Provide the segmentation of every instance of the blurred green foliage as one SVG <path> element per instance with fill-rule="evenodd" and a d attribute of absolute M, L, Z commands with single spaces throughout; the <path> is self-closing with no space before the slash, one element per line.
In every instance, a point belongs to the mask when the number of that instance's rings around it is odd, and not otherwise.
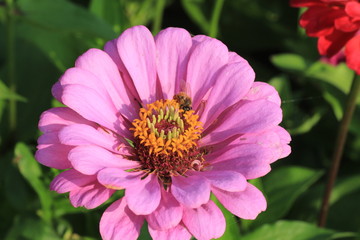
<path fill-rule="evenodd" d="M 329 165 L 338 123 L 343 113 L 345 99 L 350 87 L 353 74 L 344 63 L 334 67 L 321 62 L 317 53 L 315 39 L 308 38 L 297 26 L 298 10 L 290 8 L 287 1 L 281 0 L 266 1 L 262 0 L 178 0 L 90 0 L 0 0 L 0 211 L 0 239 L 10 240 L 99 239 L 98 224 L 102 213 L 109 203 L 94 210 L 88 210 L 72 207 L 67 196 L 49 191 L 50 180 L 60 172 L 41 166 L 33 157 L 38 136 L 37 123 L 41 112 L 57 104 L 52 98 L 50 89 L 65 69 L 73 66 L 76 57 L 91 47 L 102 48 L 105 42 L 116 37 L 126 28 L 140 24 L 149 26 L 155 34 L 162 28 L 173 26 L 186 28 L 193 34 L 207 34 L 218 38 L 234 51 L 248 60 L 256 72 L 258 81 L 268 82 L 277 88 L 282 98 L 284 118 L 282 125 L 292 134 L 292 155 L 273 164 L 273 171 L 263 178 L 251 182 L 263 191 L 268 201 L 268 210 L 253 221 L 239 220 L 221 206 L 227 221 L 227 231 L 221 239 L 268 240 L 288 240 L 359 239 L 360 225 L 360 112 L 358 106 L 352 123 L 338 180 L 331 199 L 331 207 L 327 229 L 320 229 L 315 226 L 326 178 L 325 172 Z M 17 105 L 16 129 L 9 128 L 10 101 Z M 151 239 L 144 225 L 140 239 Z M 11 87 L 15 81 L 16 89 Z"/>

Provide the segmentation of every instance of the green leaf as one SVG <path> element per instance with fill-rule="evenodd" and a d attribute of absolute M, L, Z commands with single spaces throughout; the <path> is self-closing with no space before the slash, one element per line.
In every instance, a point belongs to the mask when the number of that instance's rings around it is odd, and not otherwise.
<path fill-rule="evenodd" d="M 43 219 L 49 222 L 51 221 L 51 211 L 52 199 L 50 195 L 50 191 L 48 190 L 48 186 L 45 186 L 43 181 L 41 180 L 42 174 L 40 166 L 38 162 L 34 158 L 32 153 L 27 146 L 23 143 L 18 143 L 15 147 L 15 156 L 20 172 L 32 187 L 38 195 L 42 206 L 42 210 L 41 215 Z"/>
<path fill-rule="evenodd" d="M 90 47 L 98 47 L 97 41 L 99 38 L 107 40 L 117 37 L 110 25 L 105 22 L 85 9 L 66 0 L 18 0 L 18 6 L 23 14 L 19 17 L 21 21 L 18 21 L 17 30 L 17 34 L 24 39 L 34 44 L 47 55 L 58 68 L 62 71 L 72 66 L 76 57 Z"/>
<path fill-rule="evenodd" d="M 4 240 L 16 240 L 20 239 L 33 240 L 59 240 L 62 239 L 58 236 L 56 234 L 49 224 L 46 223 L 37 218 L 25 216 L 17 216 L 12 227 L 8 232 Z"/>
<path fill-rule="evenodd" d="M 26 102 L 26 99 L 23 97 L 13 92 L 0 80 L 0 100 L 17 100 L 19 101 Z M 1 113 L 0 115 L 1 117 Z"/>
<path fill-rule="evenodd" d="M 267 210 L 259 215 L 257 219 L 251 222 L 251 227 L 253 228 L 260 225 L 264 223 L 268 223 L 273 222 L 279 219 L 285 215 L 290 209 L 297 198 L 309 188 L 314 182 L 320 178 L 323 172 L 307 168 L 294 166 L 288 167 L 282 167 L 275 170 L 263 178 L 263 182 L 264 192 L 267 197 L 268 205 Z"/>
<path fill-rule="evenodd" d="M 50 31 L 80 34 L 84 34 L 91 37 L 100 37 L 106 39 L 111 39 L 116 37 L 110 25 L 100 19 L 83 8 L 66 0 L 19 0 L 17 3 L 23 13 L 23 21 L 26 21 L 30 24 L 36 25 L 40 28 L 44 28 Z"/>
<path fill-rule="evenodd" d="M 24 211 L 29 209 L 30 202 L 31 196 L 31 191 L 23 178 L 20 174 L 17 168 L 16 168 L 12 165 L 8 164 L 5 169 L 4 174 L 4 191 L 6 198 L 7 201 L 10 205 L 11 206 L 18 211 Z M 2 158 L 1 160 L 3 161 L 6 159 Z"/>
<path fill-rule="evenodd" d="M 328 102 L 332 109 L 337 119 L 340 120 L 343 114 L 343 107 L 345 102 L 346 96 L 349 92 L 354 74 L 354 72 L 348 68 L 346 64 L 343 63 L 336 66 L 334 66 L 318 61 L 311 66 L 305 73 L 305 76 L 319 85 L 322 90 L 323 98 Z M 360 98 L 358 98 L 358 103 L 360 103 Z"/>
<path fill-rule="evenodd" d="M 126 19 L 124 15 L 124 7 L 122 3 L 122 1 L 106 0 L 91 0 L 90 7 L 89 5 L 89 10 L 94 14 L 107 22 L 112 26 L 114 31 L 119 34 L 124 28 Z"/>
<path fill-rule="evenodd" d="M 323 81 L 332 85 L 343 92 L 343 93 L 347 94 L 350 90 L 351 85 L 354 74 L 354 72 L 348 68 L 346 64 L 342 63 L 336 66 L 334 66 L 318 61 L 309 67 L 305 73 L 307 77 L 308 77 L 316 79 Z"/>
<path fill-rule="evenodd" d="M 284 118 L 284 126 L 292 135 L 308 133 L 321 119 L 321 118 L 325 112 L 325 109 L 317 107 L 313 112 L 311 116 L 307 111 L 306 113 L 301 109 L 299 108 L 299 104 L 296 104 L 300 101 L 308 100 L 312 100 L 312 97 L 305 97 L 294 95 L 296 94 L 292 92 L 290 82 L 286 75 L 280 75 L 272 78 L 268 83 L 274 86 L 279 93 L 281 97 L 282 101 L 282 107 Z"/>
<path fill-rule="evenodd" d="M 319 111 L 320 112 L 315 112 L 314 114 L 303 121 L 300 125 L 295 128 L 289 129 L 289 133 L 292 135 L 297 134 L 301 134 L 309 132 L 320 120 L 323 114 L 323 112 Z"/>
<path fill-rule="evenodd" d="M 357 210 L 360 197 L 360 176 L 356 173 L 355 175 L 338 178 L 332 191 L 329 206 L 330 206 L 327 226 L 343 230 L 357 231 L 360 223 L 360 216 Z M 325 188 L 325 183 L 320 183 L 315 185 L 311 188 L 296 201 L 296 207 L 291 212 L 289 216 L 291 218 L 302 219 L 311 222 L 317 222 L 317 214 L 320 208 L 322 201 Z M 351 219 L 351 221 L 347 220 Z"/>
<path fill-rule="evenodd" d="M 210 23 L 205 16 L 203 12 L 203 5 L 207 4 L 202 0 L 183 0 L 181 1 L 184 9 L 192 20 L 201 28 L 203 32 L 209 32 L 210 27 Z"/>
<path fill-rule="evenodd" d="M 343 237 L 348 236 L 352 237 L 356 235 L 351 233 L 338 235 L 339 234 L 332 230 L 317 227 L 311 224 L 299 221 L 279 221 L 274 224 L 268 224 L 261 227 L 257 229 L 253 232 L 242 237 L 241 240 L 303 240 L 328 240 L 333 239 L 340 236 Z"/>
<path fill-rule="evenodd" d="M 304 58 L 299 55 L 287 53 L 285 54 L 281 54 L 273 55 L 271 58 L 271 62 L 277 67 L 286 71 L 295 72 L 302 72 L 306 70 L 308 66 Z"/>
<path fill-rule="evenodd" d="M 343 108 L 341 102 L 341 100 L 333 94 L 332 94 L 328 91 L 324 91 L 323 94 L 324 99 L 329 103 L 333 110 L 335 116 L 337 120 L 341 121 L 343 114 Z"/>
<path fill-rule="evenodd" d="M 156 7 L 156 0 L 134 0 L 130 1 L 126 0 L 120 0 L 121 3 L 124 9 L 127 22 L 124 28 L 127 28 L 136 25 L 147 25 L 152 18 L 153 18 L 156 11 L 155 9 Z"/>

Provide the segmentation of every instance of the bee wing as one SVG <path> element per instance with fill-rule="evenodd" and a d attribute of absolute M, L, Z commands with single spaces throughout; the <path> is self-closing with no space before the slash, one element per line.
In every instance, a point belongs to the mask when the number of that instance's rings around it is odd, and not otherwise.
<path fill-rule="evenodd" d="M 189 84 L 189 83 L 184 80 L 180 80 L 180 92 L 182 92 L 187 93 L 185 94 L 191 98 L 192 96 L 191 92 L 191 88 Z"/>

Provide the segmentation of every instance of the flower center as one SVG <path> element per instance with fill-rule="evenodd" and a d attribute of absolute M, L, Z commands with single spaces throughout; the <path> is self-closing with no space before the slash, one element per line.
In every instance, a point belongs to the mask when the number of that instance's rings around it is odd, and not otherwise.
<path fill-rule="evenodd" d="M 201 122 L 197 121 L 198 117 L 192 110 L 188 110 L 183 107 L 175 100 L 159 100 L 145 106 L 147 108 L 141 108 L 139 112 L 139 119 L 135 119 L 132 123 L 134 128 L 129 129 L 134 132 L 135 141 L 134 146 L 137 153 L 138 159 L 141 163 L 143 170 L 150 173 L 155 172 L 159 177 L 166 184 L 171 182 L 171 176 L 178 175 L 184 175 L 187 170 L 191 169 L 196 170 L 200 170 L 203 162 L 204 162 L 203 155 L 198 146 L 197 142 L 200 137 L 202 129 Z"/>

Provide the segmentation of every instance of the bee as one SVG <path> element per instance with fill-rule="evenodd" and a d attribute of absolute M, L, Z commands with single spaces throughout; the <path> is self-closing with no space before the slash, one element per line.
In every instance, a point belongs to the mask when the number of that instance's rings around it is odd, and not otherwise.
<path fill-rule="evenodd" d="M 184 112 L 191 110 L 192 110 L 192 105 L 191 107 L 192 102 L 191 98 L 184 92 L 179 92 L 178 94 L 174 95 L 173 99 L 180 104 L 180 108 L 184 110 Z"/>
<path fill-rule="evenodd" d="M 184 110 L 184 112 L 191 110 L 192 110 L 192 101 L 190 96 L 188 95 L 191 95 L 190 88 L 190 87 L 186 81 L 182 80 L 180 82 L 180 90 L 178 94 L 174 95 L 173 99 L 180 104 L 180 108 Z"/>

